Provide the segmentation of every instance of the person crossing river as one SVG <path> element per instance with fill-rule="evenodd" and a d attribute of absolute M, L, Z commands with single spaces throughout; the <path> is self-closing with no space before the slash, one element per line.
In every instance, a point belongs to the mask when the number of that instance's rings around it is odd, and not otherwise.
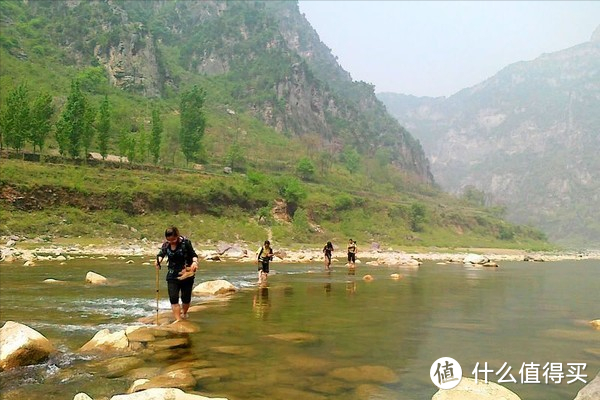
<path fill-rule="evenodd" d="M 195 273 L 198 268 L 198 256 L 193 247 L 191 241 L 187 238 L 180 235 L 178 228 L 173 226 L 165 229 L 165 240 L 156 258 L 155 267 L 160 270 L 162 260 L 166 257 L 168 258 L 168 269 L 166 277 L 169 299 L 171 306 L 172 312 L 176 322 L 188 318 L 188 310 L 190 306 Z M 178 303 L 181 296 L 181 305 Z"/>

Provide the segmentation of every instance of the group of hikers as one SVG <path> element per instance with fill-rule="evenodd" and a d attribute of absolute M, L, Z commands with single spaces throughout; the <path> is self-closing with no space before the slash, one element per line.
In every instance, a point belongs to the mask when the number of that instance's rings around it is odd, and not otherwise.
<path fill-rule="evenodd" d="M 158 271 L 164 258 L 168 258 L 166 279 L 169 299 L 175 322 L 188 318 L 188 311 L 190 307 L 195 274 L 198 268 L 198 257 L 190 240 L 181 235 L 177 227 L 173 226 L 165 229 L 165 239 L 157 255 L 155 264 L 157 271 L 157 296 L 158 294 Z M 258 285 L 266 283 L 269 272 L 269 264 L 272 260 L 274 253 L 269 240 L 265 240 L 263 245 L 257 252 L 256 264 L 258 265 Z M 347 250 L 348 268 L 355 269 L 357 248 L 356 241 L 349 239 Z M 327 272 L 331 270 L 332 255 L 334 250 L 332 243 L 328 241 L 323 249 L 325 268 Z M 179 301 L 181 298 L 181 306 Z"/>

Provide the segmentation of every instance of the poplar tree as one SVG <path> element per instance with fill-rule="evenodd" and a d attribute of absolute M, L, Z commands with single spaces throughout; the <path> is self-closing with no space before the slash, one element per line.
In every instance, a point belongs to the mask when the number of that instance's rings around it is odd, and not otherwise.
<path fill-rule="evenodd" d="M 150 145 L 150 152 L 153 158 L 154 165 L 158 163 L 160 152 L 161 138 L 163 130 L 162 122 L 157 108 L 152 109 L 152 127 Z"/>
<path fill-rule="evenodd" d="M 51 120 L 54 114 L 54 108 L 52 104 L 52 96 L 47 93 L 41 93 L 35 100 L 31 112 L 31 120 L 30 141 L 32 142 L 34 152 L 35 154 L 36 145 L 41 152 L 47 137 L 51 130 L 52 126 Z"/>
<path fill-rule="evenodd" d="M 85 108 L 83 121 L 82 134 L 82 143 L 84 150 L 84 157 L 87 157 L 88 152 L 91 146 L 95 131 L 94 123 L 96 118 L 96 112 L 95 108 L 91 106 L 87 100 L 85 102 Z"/>
<path fill-rule="evenodd" d="M 16 88 L 10 92 L 6 101 L 6 105 L 0 118 L 0 125 L 4 140 L 7 146 L 11 147 L 19 153 L 30 136 L 31 123 L 30 118 L 30 109 L 28 101 L 29 90 L 25 84 L 21 84 Z"/>
<path fill-rule="evenodd" d="M 99 150 L 104 160 L 108 154 L 108 148 L 110 136 L 110 127 L 111 123 L 110 118 L 110 111 L 109 102 L 107 96 L 105 96 L 100 106 L 98 118 L 99 118 L 98 125 L 97 124 Z"/>
<path fill-rule="evenodd" d="M 64 154 L 66 149 L 70 156 L 74 158 L 80 155 L 82 139 L 85 123 L 84 124 L 86 101 L 80 89 L 79 82 L 75 79 L 71 84 L 71 91 L 67 99 L 67 103 L 57 126 L 57 139 L 62 154 Z"/>
<path fill-rule="evenodd" d="M 203 158 L 203 151 L 202 140 L 204 135 L 206 120 L 203 109 L 205 98 L 205 91 L 194 84 L 192 89 L 182 93 L 180 103 L 180 144 L 187 163 L 198 158 Z"/>

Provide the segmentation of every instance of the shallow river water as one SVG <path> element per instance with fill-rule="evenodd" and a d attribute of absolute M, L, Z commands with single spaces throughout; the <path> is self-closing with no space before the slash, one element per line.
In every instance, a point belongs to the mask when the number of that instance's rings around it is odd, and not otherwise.
<path fill-rule="evenodd" d="M 191 346 L 180 353 L 182 359 L 205 360 L 228 371 L 224 377 L 200 382 L 194 390 L 207 396 L 235 399 L 398 399 L 429 400 L 437 390 L 429 376 L 430 367 L 439 357 L 451 357 L 460 363 L 464 376 L 474 378 L 474 370 L 488 365 L 488 381 L 513 380 L 517 382 L 501 383 L 525 400 L 572 400 L 584 384 L 592 380 L 600 369 L 600 331 L 593 330 L 587 322 L 600 317 L 600 260 L 582 260 L 545 263 L 503 262 L 499 268 L 484 268 L 426 262 L 419 268 L 401 268 L 358 266 L 355 275 L 339 264 L 328 274 L 320 264 L 274 264 L 267 288 L 257 288 L 254 264 L 226 263 L 203 263 L 195 282 L 225 278 L 241 290 L 224 302 L 195 296 L 192 304 L 208 304 L 206 309 L 190 314 L 190 321 L 199 326 L 201 332 L 190 334 Z M 136 320 L 156 313 L 155 271 L 146 257 L 100 259 L 77 258 L 62 262 L 40 262 L 34 267 L 22 267 L 20 263 L 0 264 L 0 322 L 16 321 L 41 332 L 59 351 L 43 364 L 0 373 L 2 399 L 72 399 L 77 392 L 85 392 L 96 400 L 125 392 L 133 381 L 131 377 L 110 378 L 96 370 L 93 357 L 76 351 L 101 329 L 115 330 L 141 324 Z M 368 365 L 398 376 L 394 383 L 378 381 L 377 377 L 355 372 Z M 85 285 L 85 275 L 90 270 L 109 278 L 108 286 Z M 311 340 L 299 342 L 275 339 L 269 334 L 308 334 Z M 160 312 L 169 310 L 163 270 L 160 279 Z M 546 362 L 565 373 L 561 383 L 548 379 Z M 145 359 L 145 367 L 161 367 L 179 360 Z M 65 282 L 52 284 L 42 282 L 50 277 Z M 392 272 L 402 274 L 400 281 L 389 278 Z M 361 277 L 370 273 L 375 279 L 367 283 Z M 224 346 L 241 350 L 234 352 L 223 351 Z"/>

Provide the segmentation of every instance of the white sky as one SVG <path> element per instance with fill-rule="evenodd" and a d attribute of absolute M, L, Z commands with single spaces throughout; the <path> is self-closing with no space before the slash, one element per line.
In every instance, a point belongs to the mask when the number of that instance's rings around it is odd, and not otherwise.
<path fill-rule="evenodd" d="M 299 8 L 344 69 L 349 72 L 355 81 L 364 81 L 375 85 L 375 92 L 392 92 L 424 96 L 449 96 L 463 89 L 477 84 L 494 75 L 506 66 L 519 61 L 533 60 L 542 54 L 562 50 L 587 41 L 600 23 L 600 1 L 335 1 L 299 0 Z"/>

